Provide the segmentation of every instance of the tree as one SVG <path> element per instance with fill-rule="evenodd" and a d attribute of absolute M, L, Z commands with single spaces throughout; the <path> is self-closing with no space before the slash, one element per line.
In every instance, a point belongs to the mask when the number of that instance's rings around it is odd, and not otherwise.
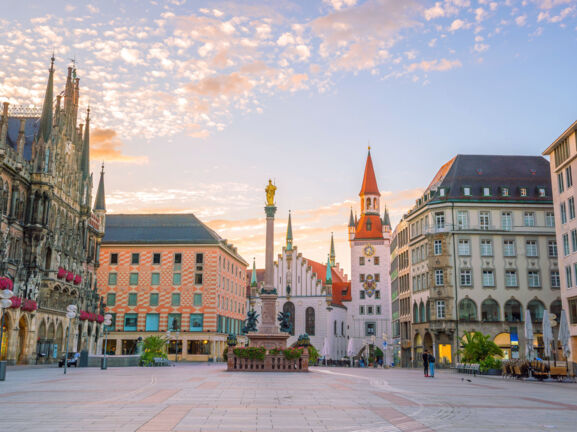
<path fill-rule="evenodd" d="M 468 363 L 479 363 L 488 358 L 496 356 L 503 357 L 503 352 L 491 339 L 489 335 L 484 335 L 480 332 L 477 332 L 465 334 L 461 340 L 462 350 L 460 350 L 463 362 Z"/>

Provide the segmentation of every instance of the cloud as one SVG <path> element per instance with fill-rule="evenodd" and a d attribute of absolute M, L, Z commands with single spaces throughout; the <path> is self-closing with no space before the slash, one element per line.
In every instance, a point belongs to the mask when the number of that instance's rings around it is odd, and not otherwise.
<path fill-rule="evenodd" d="M 118 162 L 134 164 L 144 164 L 148 163 L 148 156 L 134 156 L 124 155 L 121 150 L 123 144 L 117 135 L 117 132 L 111 129 L 101 129 L 95 128 L 91 130 L 90 139 L 91 148 L 90 149 L 90 155 L 93 160 L 98 160 L 110 162 Z"/>
<path fill-rule="evenodd" d="M 568 4 L 574 3 L 577 1 L 575 0 L 533 0 L 534 4 L 535 2 L 539 8 L 544 9 L 552 9 L 558 6 Z"/>
<path fill-rule="evenodd" d="M 417 63 L 410 64 L 407 68 L 409 72 L 413 72 L 419 70 L 426 72 L 435 71 L 447 71 L 452 69 L 461 67 L 462 63 L 458 60 L 441 59 L 441 60 L 422 61 Z"/>
<path fill-rule="evenodd" d="M 204 96 L 228 96 L 246 92 L 252 89 L 253 85 L 247 77 L 236 72 L 226 75 L 221 75 L 212 77 L 208 77 L 196 82 L 189 83 L 185 88 L 189 92 Z"/>
<path fill-rule="evenodd" d="M 357 2 L 357 0 L 323 0 L 324 3 L 329 5 L 335 9 L 336 10 L 340 10 L 344 8 L 354 6 Z"/>

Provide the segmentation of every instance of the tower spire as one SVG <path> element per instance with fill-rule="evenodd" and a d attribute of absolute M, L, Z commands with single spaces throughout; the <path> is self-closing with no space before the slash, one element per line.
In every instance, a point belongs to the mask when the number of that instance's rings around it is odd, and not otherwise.
<path fill-rule="evenodd" d="M 104 177 L 104 163 L 102 163 L 102 167 L 101 171 L 99 184 L 95 201 L 94 206 L 94 211 L 101 211 L 106 212 L 105 198 Z"/>
<path fill-rule="evenodd" d="M 54 65 L 55 57 L 54 59 L 54 53 L 51 58 L 51 63 L 49 71 L 49 75 L 45 94 L 39 128 L 37 137 L 38 141 L 41 138 L 45 143 L 49 141 L 53 122 L 53 87 Z"/>
<path fill-rule="evenodd" d="M 328 284 L 332 284 L 332 271 L 330 255 L 328 255 L 327 259 L 326 272 L 325 283 Z"/>
<path fill-rule="evenodd" d="M 89 139 L 90 127 L 90 108 L 87 109 L 85 128 L 84 131 L 83 144 L 81 165 L 82 175 L 84 180 L 90 176 L 89 151 L 90 143 Z"/>
<path fill-rule="evenodd" d="M 291 216 L 291 212 L 289 209 L 289 214 L 287 227 L 286 242 L 286 250 L 288 251 L 292 250 L 293 246 L 293 240 L 292 225 Z"/>
<path fill-rule="evenodd" d="M 383 221 L 385 226 L 387 226 L 391 227 L 391 225 L 389 213 L 387 206 L 385 204 L 385 208 L 384 219 Z"/>
<path fill-rule="evenodd" d="M 353 210 L 351 206 L 350 213 L 349 222 L 348 226 L 350 227 L 354 227 L 355 225 L 355 219 L 353 215 Z"/>
<path fill-rule="evenodd" d="M 333 267 L 335 266 L 335 260 L 336 256 L 335 252 L 334 241 L 333 233 L 331 231 L 331 240 L 330 251 L 329 260 L 332 268 Z"/>
<path fill-rule="evenodd" d="M 255 258 L 253 258 L 253 267 L 252 271 L 251 282 L 250 286 L 253 287 L 257 287 L 258 284 L 256 270 Z"/>
<path fill-rule="evenodd" d="M 362 186 L 359 196 L 368 195 L 368 194 L 380 196 L 372 161 L 370 150 L 370 146 L 369 145 L 364 175 Z"/>

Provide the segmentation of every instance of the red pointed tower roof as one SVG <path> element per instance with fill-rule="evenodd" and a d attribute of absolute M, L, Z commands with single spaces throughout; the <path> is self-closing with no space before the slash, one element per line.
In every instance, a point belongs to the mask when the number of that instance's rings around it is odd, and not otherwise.
<path fill-rule="evenodd" d="M 359 196 L 370 194 L 381 196 L 377 184 L 370 152 L 370 147 L 369 147 L 362 186 Z"/>

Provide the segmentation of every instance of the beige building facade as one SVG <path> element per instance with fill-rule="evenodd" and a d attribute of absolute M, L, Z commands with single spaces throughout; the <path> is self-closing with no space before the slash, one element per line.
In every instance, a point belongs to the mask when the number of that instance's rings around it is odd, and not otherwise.
<path fill-rule="evenodd" d="M 575 207 L 576 190 L 574 185 L 573 174 L 577 175 L 577 120 L 567 129 L 542 153 L 550 157 L 551 179 L 555 212 L 556 231 L 557 241 L 559 245 L 559 260 L 562 304 L 568 319 L 571 337 L 571 354 L 570 359 L 574 364 L 577 360 L 576 354 L 577 350 L 577 221 Z"/>
<path fill-rule="evenodd" d="M 433 351 L 439 362 L 449 364 L 458 361 L 459 340 L 467 333 L 477 331 L 487 334 L 505 351 L 505 358 L 523 358 L 525 350 L 524 332 L 525 310 L 530 312 L 535 335 L 533 343 L 539 353 L 542 349 L 541 326 L 543 314 L 549 312 L 559 315 L 561 307 L 559 270 L 557 260 L 557 246 L 548 163 L 543 157 L 520 156 L 490 156 L 458 155 L 442 167 L 406 219 L 409 229 L 409 247 L 412 301 L 412 343 L 414 364 L 419 364 L 423 350 Z"/>

